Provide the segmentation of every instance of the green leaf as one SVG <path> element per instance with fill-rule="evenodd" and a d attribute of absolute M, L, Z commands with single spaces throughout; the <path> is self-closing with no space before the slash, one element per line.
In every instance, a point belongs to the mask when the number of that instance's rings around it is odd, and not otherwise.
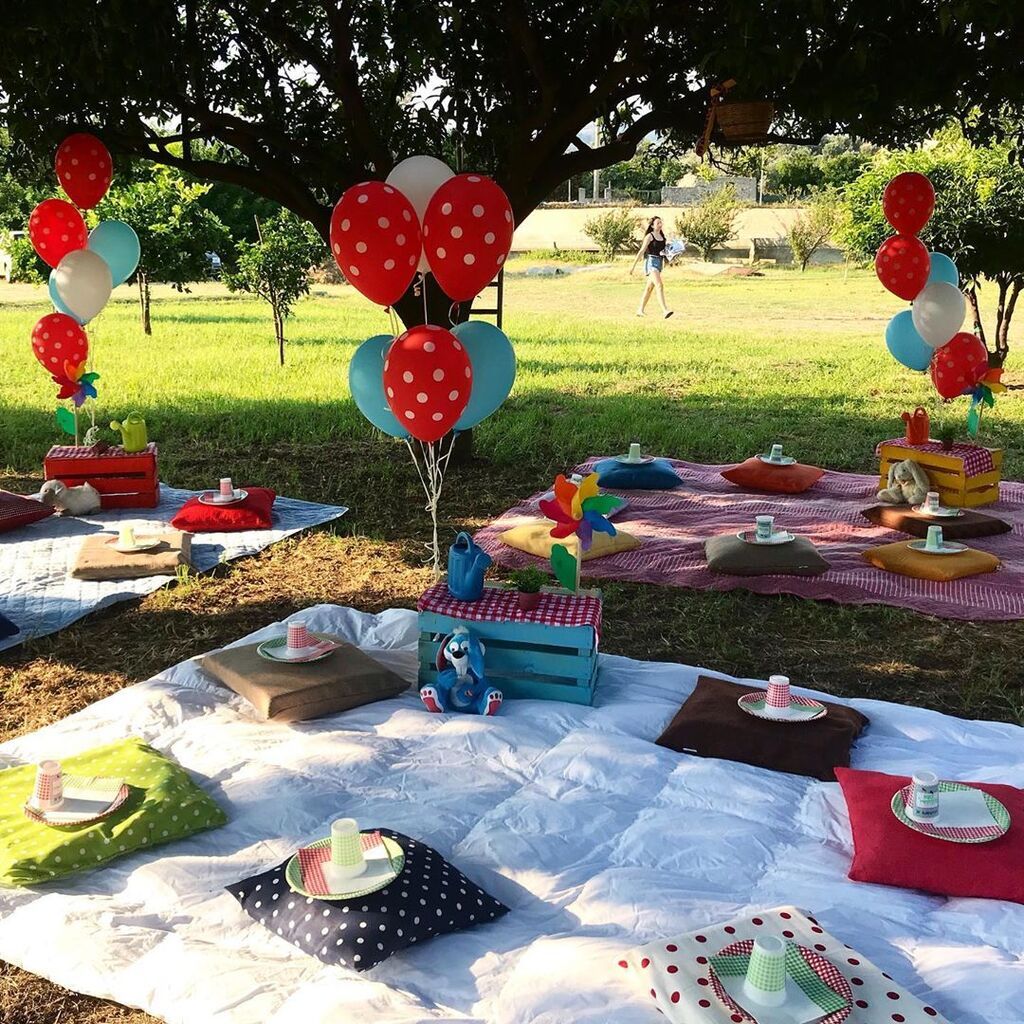
<path fill-rule="evenodd" d="M 550 559 L 553 571 L 562 586 L 569 590 L 574 590 L 576 585 L 576 558 L 570 553 L 565 545 L 557 544 L 552 547 Z"/>
<path fill-rule="evenodd" d="M 57 423 L 63 432 L 75 437 L 76 433 L 76 420 L 75 416 L 71 411 L 64 407 L 58 407 L 55 412 L 55 416 Z"/>

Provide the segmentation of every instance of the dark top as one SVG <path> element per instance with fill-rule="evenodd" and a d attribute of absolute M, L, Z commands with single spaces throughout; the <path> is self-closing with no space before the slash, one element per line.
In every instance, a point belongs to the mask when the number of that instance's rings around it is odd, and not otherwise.
<path fill-rule="evenodd" d="M 663 257 L 667 240 L 664 236 L 660 239 L 652 233 L 651 239 L 647 246 L 645 253 L 646 256 L 652 256 Z"/>

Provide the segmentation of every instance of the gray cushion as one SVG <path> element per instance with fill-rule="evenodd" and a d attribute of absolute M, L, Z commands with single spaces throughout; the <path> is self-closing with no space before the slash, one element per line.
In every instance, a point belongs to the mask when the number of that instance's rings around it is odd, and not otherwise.
<path fill-rule="evenodd" d="M 758 545 L 750 544 L 731 534 L 712 537 L 704 544 L 708 566 L 711 571 L 740 576 L 779 575 L 818 576 L 829 569 L 829 564 L 818 552 L 812 543 L 805 538 L 797 537 L 789 543 L 776 545 Z"/>

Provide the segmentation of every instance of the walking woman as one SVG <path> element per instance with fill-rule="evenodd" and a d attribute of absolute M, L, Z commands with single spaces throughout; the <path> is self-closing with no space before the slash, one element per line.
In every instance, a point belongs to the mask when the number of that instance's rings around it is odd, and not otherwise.
<path fill-rule="evenodd" d="M 640 304 L 637 310 L 637 316 L 645 316 L 645 308 L 653 292 L 656 292 L 665 320 L 673 315 L 673 311 L 668 309 L 665 298 L 662 277 L 662 271 L 665 259 L 666 239 L 663 232 L 663 225 L 660 217 L 655 216 L 650 220 L 640 249 L 630 270 L 630 276 L 634 273 L 637 264 L 643 256 L 646 281 Z"/>

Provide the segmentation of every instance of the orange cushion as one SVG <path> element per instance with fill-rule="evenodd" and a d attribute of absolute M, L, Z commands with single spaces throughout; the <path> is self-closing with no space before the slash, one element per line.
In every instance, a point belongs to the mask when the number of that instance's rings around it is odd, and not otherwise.
<path fill-rule="evenodd" d="M 764 463 L 755 456 L 722 472 L 724 478 L 748 490 L 753 490 L 792 494 L 803 492 L 815 484 L 824 473 L 823 469 L 798 463 L 786 466 L 775 466 Z"/>
<path fill-rule="evenodd" d="M 960 553 L 948 555 L 929 554 L 911 549 L 908 542 L 904 541 L 875 547 L 863 552 L 864 558 L 874 566 L 892 572 L 916 578 L 937 581 L 950 581 L 963 577 L 977 575 L 995 571 L 1001 564 L 1000 559 L 991 553 L 969 548 Z"/>

